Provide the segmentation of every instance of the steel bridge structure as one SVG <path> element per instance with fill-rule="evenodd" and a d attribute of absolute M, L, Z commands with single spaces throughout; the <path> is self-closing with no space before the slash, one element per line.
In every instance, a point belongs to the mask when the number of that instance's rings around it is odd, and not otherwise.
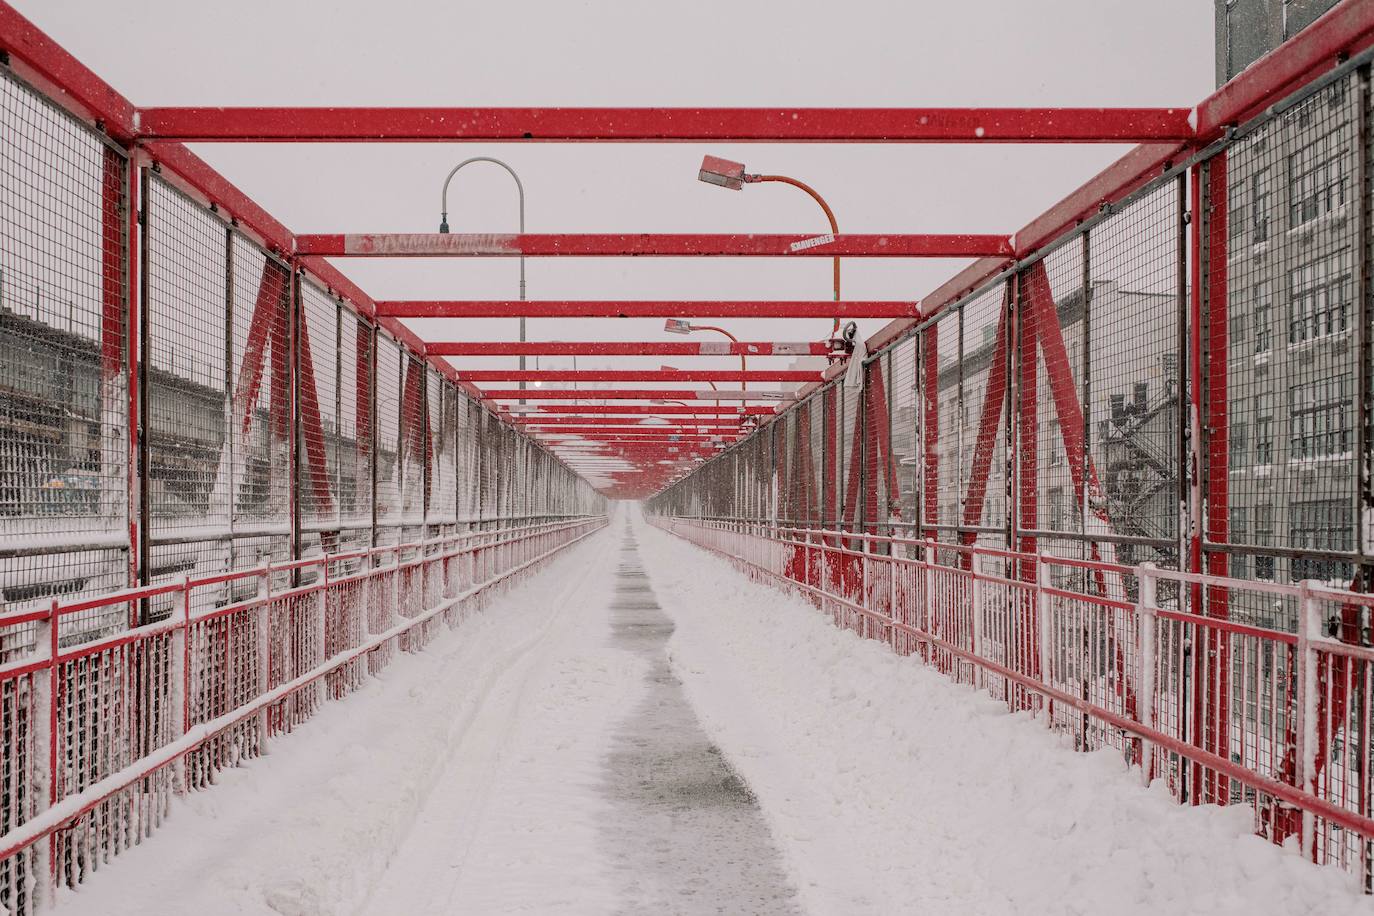
<path fill-rule="evenodd" d="M 1085 750 L 1108 746 L 1183 803 L 1250 806 L 1257 832 L 1374 889 L 1374 460 L 1374 99 L 1374 0 L 1347 0 L 1203 101 L 1172 108 L 803 109 L 139 107 L 0 1 L 0 909 L 19 915 L 43 909 L 132 844 L 155 840 L 175 794 L 211 790 L 216 771 L 236 765 L 484 603 L 492 593 L 605 525 L 608 499 L 643 499 L 654 523 L 806 597 L 842 625 L 1033 714 Z M 186 143 L 707 143 L 1139 143 L 1027 226 L 1004 234 L 377 233 L 362 225 L 297 235 L 187 148 Z M 971 258 L 970 264 L 922 300 L 374 300 L 335 265 L 342 258 L 836 258 Z M 497 317 L 656 318 L 890 319 L 868 340 L 564 341 L 425 339 L 411 321 Z M 741 358 L 740 369 L 474 369 L 463 360 L 495 356 Z M 748 368 L 750 356 L 822 360 L 825 368 Z"/>

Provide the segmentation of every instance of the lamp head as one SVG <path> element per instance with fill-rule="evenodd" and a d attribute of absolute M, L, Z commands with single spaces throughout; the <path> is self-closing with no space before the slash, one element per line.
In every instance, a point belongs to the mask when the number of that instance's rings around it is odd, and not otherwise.
<path fill-rule="evenodd" d="M 744 164 L 735 162 L 714 156 L 708 155 L 703 158 L 698 177 L 700 181 L 733 190 L 741 190 L 745 181 Z"/>

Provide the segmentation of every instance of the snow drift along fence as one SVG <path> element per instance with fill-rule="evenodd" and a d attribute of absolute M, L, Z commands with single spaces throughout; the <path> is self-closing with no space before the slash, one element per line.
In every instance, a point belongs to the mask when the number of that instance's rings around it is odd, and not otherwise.
<path fill-rule="evenodd" d="M 53 601 L 48 611 L 0 618 L 5 625 L 32 625 L 39 648 L 35 658 L 0 667 L 0 702 L 6 830 L 0 838 L 0 901 L 10 914 L 28 913 L 147 837 L 169 816 L 173 795 L 212 787 L 217 772 L 262 753 L 266 743 L 308 720 L 326 701 L 342 699 L 399 653 L 421 651 L 443 625 L 452 628 L 504 586 L 605 525 L 604 516 L 450 536 L 430 542 L 332 555 L 169 584 L 137 588 L 77 602 Z M 168 619 L 75 646 L 59 640 L 62 620 L 94 610 L 128 613 L 130 608 L 158 596 L 171 596 L 175 611 Z M 208 609 L 196 609 L 195 594 L 245 577 L 263 582 L 262 597 Z M 279 574 L 301 580 L 312 579 L 274 592 L 270 585 Z M 424 556 L 407 561 L 398 558 L 404 549 L 425 550 Z"/>
<path fill-rule="evenodd" d="M 973 562 L 966 568 L 939 563 L 941 545 L 876 535 L 777 527 L 758 523 L 649 517 L 656 526 L 724 556 L 754 578 L 795 589 L 841 626 L 931 665 L 952 678 L 1005 701 L 1010 711 L 1029 711 L 1084 751 L 1113 746 L 1140 772 L 1144 784 L 1163 778 L 1176 798 L 1249 804 L 1261 835 L 1299 836 L 1304 853 L 1318 863 L 1338 865 L 1363 879 L 1374 821 L 1364 810 L 1371 775 L 1348 750 L 1368 735 L 1374 676 L 1374 649 L 1346 644 L 1320 633 L 1329 606 L 1374 608 L 1374 597 L 1315 585 L 1260 583 L 1163 570 L 1149 564 L 1133 567 L 971 547 L 956 549 Z M 1272 697 L 1269 707 L 1252 717 L 1257 727 L 1233 735 L 1229 756 L 1200 749 L 1191 707 L 1196 697 L 1187 682 L 1189 653 L 1224 643 L 1233 657 L 1245 659 L 1235 679 L 1251 695 Z M 1257 590 L 1298 606 L 1301 624 L 1294 633 L 1192 614 L 1158 596 L 1195 587 Z M 1138 598 L 1124 602 L 1054 587 L 1053 571 L 1064 568 L 1132 577 L 1139 583 Z M 1033 570 L 1028 580 L 987 572 L 989 563 Z M 1285 707 L 1296 717 L 1296 742 L 1288 741 Z M 1359 725 L 1347 725 L 1352 709 Z"/>

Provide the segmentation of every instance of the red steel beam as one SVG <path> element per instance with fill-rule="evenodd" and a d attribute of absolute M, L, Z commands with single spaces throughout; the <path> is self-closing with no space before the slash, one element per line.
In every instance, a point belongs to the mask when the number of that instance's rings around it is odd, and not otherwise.
<path fill-rule="evenodd" d="M 398 142 L 470 141 L 503 142 L 693 142 L 708 141 L 765 142 L 986 143 L 1119 143 L 1191 139 L 1190 106 L 1175 108 L 866 108 L 660 108 L 284 107 L 154 107 L 141 109 L 141 136 L 190 142 Z"/>
<path fill-rule="evenodd" d="M 740 432 L 739 427 L 704 427 L 692 429 L 644 427 L 626 429 L 597 426 L 568 426 L 549 429 L 538 428 L 525 430 L 532 435 L 548 438 L 553 437 L 575 436 L 581 439 L 604 439 L 608 441 L 619 441 L 636 438 L 650 438 L 654 439 L 671 438 L 696 438 L 713 439 L 737 436 Z"/>
<path fill-rule="evenodd" d="M 426 354 L 432 356 L 562 356 L 585 355 L 620 356 L 782 356 L 828 355 L 832 350 L 826 341 L 803 342 L 656 341 L 549 341 L 545 342 L 481 341 L 477 342 L 431 342 L 426 345 Z"/>
<path fill-rule="evenodd" d="M 715 415 L 771 415 L 775 413 L 774 407 L 764 406 L 672 405 L 555 405 L 540 405 L 537 410 L 523 415 L 537 420 L 545 415 L 584 414 L 649 415 L 655 414 L 668 415 L 681 415 L 685 414 L 706 416 Z"/>
<path fill-rule="evenodd" d="M 793 393 L 773 390 L 639 389 L 488 389 L 480 393 L 485 400 L 598 400 L 701 400 L 705 401 L 748 400 L 791 401 Z"/>
<path fill-rule="evenodd" d="M 797 382 L 816 381 L 821 373 L 811 370 L 784 370 L 778 369 L 734 370 L 544 370 L 495 369 L 491 370 L 460 370 L 461 377 L 473 382 L 514 381 L 539 382 L 745 382 L 756 381 Z"/>
<path fill-rule="evenodd" d="M 80 119 L 101 125 L 115 140 L 125 142 L 134 137 L 138 129 L 137 113 L 134 105 L 7 3 L 0 2 L 0 51 L 8 56 L 10 66 L 21 76 L 60 106 Z"/>
<path fill-rule="evenodd" d="M 582 318 L 688 318 L 711 317 L 748 318 L 912 318 L 920 315 L 918 303 L 908 301 L 836 301 L 826 300 L 795 301 L 623 300 L 547 300 L 543 301 L 497 300 L 466 301 L 458 300 L 407 300 L 377 302 L 378 316 L 398 318 L 482 318 L 527 317 Z"/>
<path fill-rule="evenodd" d="M 1318 73 L 1374 44 L 1374 0 L 1347 0 L 1337 5 L 1292 38 L 1251 65 L 1197 106 L 1197 130 L 1200 139 L 1210 140 L 1229 125 L 1236 125 L 1258 114 L 1271 103 L 1278 100 Z"/>
<path fill-rule="evenodd" d="M 1010 256 L 1014 253 L 1010 239 L 1003 235 L 981 234 L 654 234 L 650 233 L 552 234 L 351 233 L 297 235 L 296 254 L 335 257 L 723 257 L 977 257 Z"/>
<path fill-rule="evenodd" d="M 628 417 L 563 415 L 546 417 L 517 415 L 512 418 L 516 425 L 529 428 L 541 428 L 571 425 L 628 427 L 633 429 L 707 427 L 737 430 L 739 425 L 726 426 L 734 417 L 709 416 L 703 419 L 693 417 L 649 418 Z"/>

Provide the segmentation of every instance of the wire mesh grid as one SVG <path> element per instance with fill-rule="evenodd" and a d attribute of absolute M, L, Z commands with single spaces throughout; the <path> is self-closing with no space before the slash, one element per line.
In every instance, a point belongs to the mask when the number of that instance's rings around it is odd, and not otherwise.
<path fill-rule="evenodd" d="M 1114 547 L 1115 560 L 1129 564 L 1149 561 L 1163 567 L 1178 568 L 1180 531 L 1180 413 L 1183 394 L 1183 357 L 1180 345 L 1184 262 L 1181 256 L 1183 185 L 1178 181 L 1161 184 L 1093 229 L 1089 235 L 1085 324 L 1088 330 L 1084 404 L 1090 466 L 1085 531 L 1090 537 L 1115 536 L 1133 538 Z"/>
<path fill-rule="evenodd" d="M 456 518 L 457 508 L 456 481 L 457 461 L 456 446 L 457 390 L 435 371 L 430 370 L 428 377 L 428 407 L 427 412 L 431 449 L 430 492 L 427 519 L 431 526 L 452 525 Z"/>
<path fill-rule="evenodd" d="M 381 547 L 399 544 L 401 512 L 402 439 L 401 430 L 402 355 L 398 346 L 391 338 L 377 334 L 375 348 L 375 449 L 374 453 L 375 495 L 374 510 L 376 525 L 373 543 Z"/>
<path fill-rule="evenodd" d="M 1228 508 L 1225 531 L 1208 528 L 1209 542 L 1230 544 L 1230 576 L 1275 581 L 1319 580 L 1349 586 L 1355 570 L 1349 556 L 1356 550 L 1358 462 L 1354 452 L 1359 355 L 1358 350 L 1359 226 L 1354 183 L 1358 174 L 1359 76 L 1354 74 L 1320 90 L 1233 145 L 1211 168 L 1224 171 L 1225 191 L 1216 188 L 1204 203 L 1212 222 L 1224 221 L 1226 236 L 1212 241 L 1207 288 L 1217 290 L 1215 272 L 1224 272 L 1224 293 L 1208 301 L 1212 335 L 1226 332 L 1225 365 L 1209 365 L 1214 401 L 1225 399 L 1228 474 L 1207 480 L 1210 493 L 1222 492 Z M 1233 597 L 1226 606 L 1229 614 L 1291 631 L 1296 612 L 1290 601 L 1278 608 Z"/>
<path fill-rule="evenodd" d="M 15 610 L 40 606 L 52 598 L 91 594 L 128 584 L 128 382 L 126 337 L 127 165 L 122 155 L 7 71 L 0 71 L 0 431 L 0 539 L 0 602 Z M 63 623 L 69 637 L 100 634 L 123 623 L 124 611 L 112 607 L 108 615 L 85 615 Z M 32 635 L 22 629 L 0 634 L 0 655 L 12 658 L 24 653 Z"/>
<path fill-rule="evenodd" d="M 336 552 L 340 511 L 339 458 L 344 451 L 356 452 L 356 442 L 344 442 L 341 432 L 341 345 L 342 309 L 339 301 L 309 281 L 300 284 L 300 303 L 297 389 L 299 420 L 299 503 L 302 527 L 306 532 L 303 548 L 312 552 Z"/>
<path fill-rule="evenodd" d="M 999 283 L 963 302 L 959 309 L 962 319 L 960 330 L 962 343 L 958 376 L 962 405 L 956 439 L 959 444 L 959 493 L 962 497 L 957 523 L 967 529 L 978 529 L 965 541 L 992 547 L 1005 547 L 1006 503 L 1006 437 L 1011 337 L 1006 301 L 1007 284 Z"/>

